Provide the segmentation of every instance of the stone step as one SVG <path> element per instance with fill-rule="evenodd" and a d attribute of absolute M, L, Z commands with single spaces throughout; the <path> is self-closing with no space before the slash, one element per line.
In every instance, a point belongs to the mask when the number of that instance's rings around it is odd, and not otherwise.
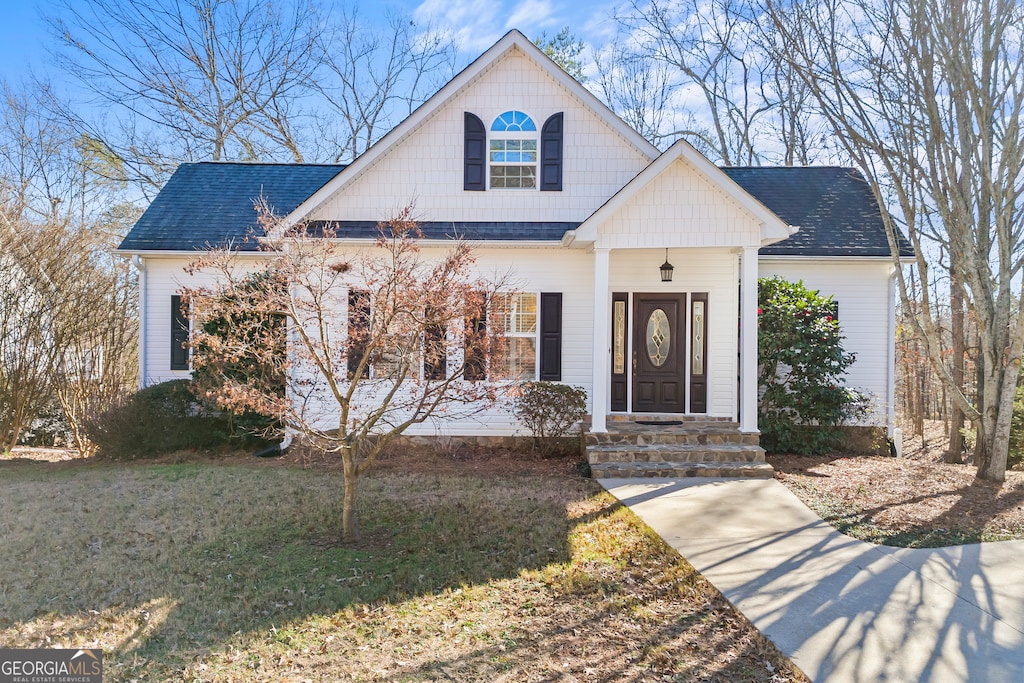
<path fill-rule="evenodd" d="M 601 463 L 644 463 L 675 462 L 688 463 L 711 462 L 745 462 L 752 463 L 765 461 L 765 451 L 758 446 L 747 444 L 718 444 L 714 445 L 692 444 L 657 444 L 651 445 L 616 444 L 612 445 L 590 445 L 585 449 L 590 465 Z"/>
<path fill-rule="evenodd" d="M 588 445 L 606 445 L 629 444 L 635 445 L 670 444 L 713 445 L 735 444 L 758 445 L 760 435 L 740 433 L 734 426 L 721 427 L 715 426 L 702 426 L 686 428 L 679 427 L 659 428 L 646 428 L 612 429 L 604 433 L 585 433 L 585 440 Z"/>
<path fill-rule="evenodd" d="M 685 477 L 734 478 L 770 478 L 774 475 L 772 466 L 764 462 L 751 463 L 745 462 L 696 463 L 678 462 L 633 462 L 631 463 L 603 463 L 591 464 L 592 477 L 596 479 L 613 478 L 681 478 Z"/>
<path fill-rule="evenodd" d="M 731 418 L 714 416 L 710 416 L 703 414 L 652 413 L 651 413 L 614 413 L 606 416 L 606 424 L 632 423 L 640 421 L 645 422 L 670 422 L 697 423 L 701 422 L 714 423 L 731 423 L 736 424 Z M 581 422 L 584 428 L 589 428 L 592 422 L 592 416 L 586 415 Z"/>

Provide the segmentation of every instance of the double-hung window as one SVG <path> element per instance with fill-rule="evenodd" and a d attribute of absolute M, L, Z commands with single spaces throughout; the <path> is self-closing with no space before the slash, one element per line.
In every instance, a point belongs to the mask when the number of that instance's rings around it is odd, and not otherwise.
<path fill-rule="evenodd" d="M 537 128 L 533 120 L 521 111 L 510 110 L 498 116 L 491 125 L 491 135 L 489 145 L 489 171 L 491 188 L 537 188 L 537 167 L 538 151 Z"/>
<path fill-rule="evenodd" d="M 527 380 L 536 379 L 537 362 L 538 306 L 537 294 L 532 292 L 513 293 L 498 293 L 494 300 L 495 321 L 502 325 L 506 348 L 502 364 L 495 374 L 504 378 Z"/>

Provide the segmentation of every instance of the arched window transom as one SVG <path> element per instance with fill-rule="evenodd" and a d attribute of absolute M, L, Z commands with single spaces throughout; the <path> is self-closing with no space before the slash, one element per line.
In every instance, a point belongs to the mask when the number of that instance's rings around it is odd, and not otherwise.
<path fill-rule="evenodd" d="M 489 150 L 490 188 L 537 188 L 537 128 L 532 118 L 520 111 L 510 110 L 497 117 L 492 124 Z"/>

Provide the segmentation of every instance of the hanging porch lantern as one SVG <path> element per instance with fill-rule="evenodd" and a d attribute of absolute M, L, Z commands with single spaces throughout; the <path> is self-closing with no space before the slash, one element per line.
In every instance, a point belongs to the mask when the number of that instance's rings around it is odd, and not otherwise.
<path fill-rule="evenodd" d="M 666 255 L 665 262 L 660 266 L 661 282 L 672 282 L 674 267 L 668 260 L 668 249 L 666 248 Z"/>

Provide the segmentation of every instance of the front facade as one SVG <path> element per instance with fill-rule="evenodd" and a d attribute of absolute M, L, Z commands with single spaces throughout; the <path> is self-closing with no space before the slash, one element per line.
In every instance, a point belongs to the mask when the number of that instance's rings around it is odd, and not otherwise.
<path fill-rule="evenodd" d="M 264 196 L 288 222 L 328 222 L 354 251 L 367 245 L 376 224 L 412 204 L 424 234 L 424 254 L 443 249 L 455 233 L 474 242 L 480 273 L 510 272 L 515 280 L 520 321 L 512 331 L 514 363 L 522 379 L 547 379 L 583 386 L 588 392 L 593 431 L 601 433 L 614 413 L 702 415 L 736 421 L 743 432 L 756 433 L 756 279 L 776 273 L 837 295 L 848 348 L 860 356 L 849 374 L 850 385 L 871 393 L 876 401 L 873 424 L 891 424 L 893 311 L 892 263 L 876 206 L 862 179 L 846 169 L 719 169 L 683 141 L 662 153 L 638 135 L 520 34 L 513 30 L 376 145 L 348 166 L 249 164 L 183 164 L 122 244 L 119 252 L 132 257 L 140 273 L 141 380 L 144 385 L 188 376 L 187 325 L 174 306 L 181 287 L 203 284 L 184 272 L 197 250 L 227 242 L 239 249 L 239 260 L 273 258 L 244 240 L 255 226 L 254 199 Z M 509 411 L 500 407 L 461 420 L 420 424 L 422 434 L 513 435 L 519 430 Z M 671 264 L 671 279 L 663 276 L 661 266 Z"/>

